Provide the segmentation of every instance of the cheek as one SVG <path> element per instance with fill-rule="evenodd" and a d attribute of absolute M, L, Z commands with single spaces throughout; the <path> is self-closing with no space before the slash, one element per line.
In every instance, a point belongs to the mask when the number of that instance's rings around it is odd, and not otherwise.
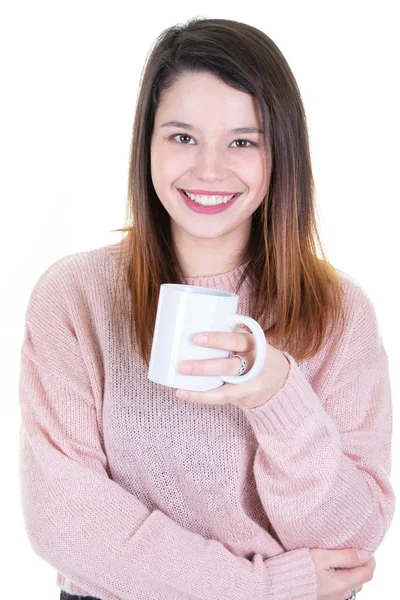
<path fill-rule="evenodd" d="M 258 186 L 262 187 L 265 183 L 268 175 L 269 175 L 269 169 L 264 160 L 259 156 L 253 161 L 249 161 L 247 165 L 247 170 L 248 176 L 256 187 Z"/>
<path fill-rule="evenodd" d="M 264 187 L 270 172 L 269 165 L 265 163 L 265 160 L 263 156 L 256 152 L 251 156 L 247 155 L 245 158 L 244 153 L 232 163 L 232 168 L 235 172 L 248 186 L 254 190 L 260 190 Z"/>
<path fill-rule="evenodd" d="M 164 149 L 154 150 L 152 154 L 152 176 L 160 181 L 171 184 L 181 176 L 185 169 L 186 161 L 177 153 L 173 153 Z"/>

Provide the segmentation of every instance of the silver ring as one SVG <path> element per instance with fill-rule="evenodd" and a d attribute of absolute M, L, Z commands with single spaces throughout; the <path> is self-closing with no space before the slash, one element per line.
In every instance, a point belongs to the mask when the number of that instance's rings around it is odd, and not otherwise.
<path fill-rule="evenodd" d="M 346 599 L 349 600 L 355 600 L 356 598 L 356 593 L 354 588 L 351 588 L 351 590 L 352 594 L 350 598 Z"/>
<path fill-rule="evenodd" d="M 240 376 L 246 371 L 247 365 L 246 360 L 241 356 L 237 354 L 233 354 L 232 357 L 232 358 L 237 357 L 241 360 L 241 366 L 237 375 Z"/>

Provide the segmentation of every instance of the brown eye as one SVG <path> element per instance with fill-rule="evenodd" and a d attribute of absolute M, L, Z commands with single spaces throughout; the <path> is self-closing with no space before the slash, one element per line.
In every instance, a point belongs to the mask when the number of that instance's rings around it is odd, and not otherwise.
<path fill-rule="evenodd" d="M 232 143 L 241 142 L 245 142 L 246 144 L 246 142 L 250 144 L 250 146 L 254 145 L 255 145 L 254 143 L 249 141 L 250 140 L 238 139 L 240 140 L 236 140 Z M 238 147 L 244 148 L 248 148 L 249 146 L 245 146 L 243 145 Z"/>
<path fill-rule="evenodd" d="M 178 133 L 180 134 L 174 134 L 176 135 L 172 136 L 172 139 L 175 139 L 177 137 L 181 138 L 185 138 L 192 139 L 191 136 L 190 136 L 186 134 Z M 182 144 L 185 145 L 190 145 L 188 144 Z M 179 143 L 181 143 L 180 141 Z"/>

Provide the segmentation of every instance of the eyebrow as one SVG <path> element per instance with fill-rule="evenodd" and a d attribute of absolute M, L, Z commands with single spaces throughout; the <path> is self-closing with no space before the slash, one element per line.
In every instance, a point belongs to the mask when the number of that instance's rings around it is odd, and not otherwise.
<path fill-rule="evenodd" d="M 256 127 L 240 127 L 229 130 L 232 133 L 241 133 L 245 134 L 258 133 L 262 134 L 265 131 Z M 163 124 L 159 127 L 175 126 L 173 127 L 184 128 L 188 130 L 195 131 L 196 127 L 184 122 L 176 121 L 170 121 Z"/>

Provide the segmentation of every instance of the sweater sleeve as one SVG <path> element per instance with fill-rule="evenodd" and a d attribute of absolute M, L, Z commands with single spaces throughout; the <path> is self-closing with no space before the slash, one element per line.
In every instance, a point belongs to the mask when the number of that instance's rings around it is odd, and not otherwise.
<path fill-rule="evenodd" d="M 71 302 L 71 289 L 58 269 L 50 269 L 40 278 L 31 295 L 26 316 L 25 334 L 21 352 L 20 391 L 21 422 L 20 433 L 20 484 L 24 522 L 29 540 L 35 553 L 88 594 L 107 600 L 168 600 L 193 599 L 246 600 L 250 597 L 261 600 L 316 599 L 316 574 L 312 557 L 307 547 L 287 552 L 266 560 L 258 553 L 250 560 L 234 555 L 219 540 L 207 539 L 184 528 L 159 510 L 150 511 L 134 496 L 111 479 L 108 472 L 107 458 L 99 424 L 100 414 L 101 385 L 96 377 L 96 370 L 82 351 L 82 340 L 74 325 L 80 308 Z"/>
<path fill-rule="evenodd" d="M 284 352 L 290 363 L 289 374 L 283 386 L 270 400 L 260 407 L 243 409 L 252 426 L 259 444 L 255 460 L 254 471 L 258 492 L 264 508 L 284 548 L 291 549 L 302 547 L 336 549 L 356 547 L 374 552 L 382 541 L 392 521 L 395 508 L 395 497 L 389 478 L 391 466 L 392 406 L 387 353 L 383 346 L 375 311 L 367 294 L 357 285 L 356 305 L 346 344 L 337 360 L 339 365 L 336 376 L 326 370 L 323 375 L 326 393 L 318 396 L 294 359 L 288 352 Z"/>

